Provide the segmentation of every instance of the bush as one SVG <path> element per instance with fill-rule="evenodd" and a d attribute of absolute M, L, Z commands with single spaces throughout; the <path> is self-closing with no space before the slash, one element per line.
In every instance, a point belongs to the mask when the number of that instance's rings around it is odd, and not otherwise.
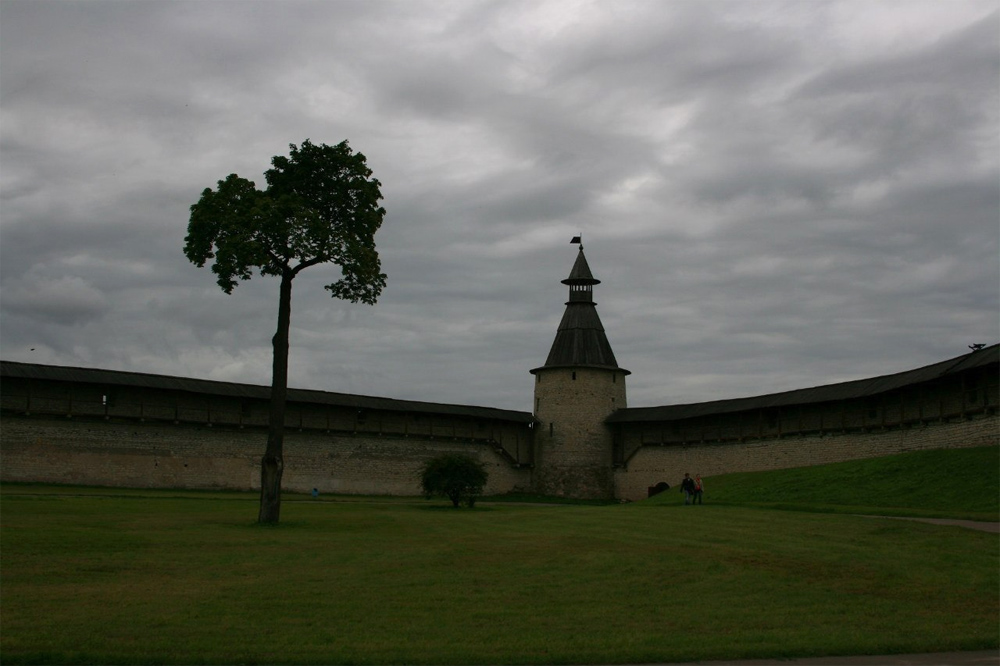
<path fill-rule="evenodd" d="M 439 496 L 448 497 L 457 508 L 463 501 L 471 508 L 482 491 L 489 476 L 483 465 L 469 456 L 462 454 L 443 454 L 432 459 L 425 464 L 422 473 L 422 487 L 426 497 Z"/>

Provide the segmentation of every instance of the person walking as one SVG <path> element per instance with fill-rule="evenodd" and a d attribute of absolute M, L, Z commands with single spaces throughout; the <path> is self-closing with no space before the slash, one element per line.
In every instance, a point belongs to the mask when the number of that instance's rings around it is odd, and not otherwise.
<path fill-rule="evenodd" d="M 695 491 L 695 483 L 693 479 L 691 479 L 689 473 L 685 473 L 683 481 L 681 483 L 681 491 L 684 495 L 684 504 L 688 505 L 692 503 Z"/>
<path fill-rule="evenodd" d="M 703 499 L 704 485 L 699 473 L 697 474 L 694 480 L 694 494 L 693 503 L 699 505 L 703 504 Z"/>

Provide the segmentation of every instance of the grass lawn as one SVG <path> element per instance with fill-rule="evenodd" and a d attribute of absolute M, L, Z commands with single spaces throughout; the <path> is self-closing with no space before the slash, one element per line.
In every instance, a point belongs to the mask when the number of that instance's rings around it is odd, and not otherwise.
<path fill-rule="evenodd" d="M 674 493 L 660 500 L 610 506 L 554 506 L 483 502 L 474 509 L 453 510 L 444 501 L 285 497 L 281 526 L 256 526 L 256 495 L 4 485 L 2 489 L 0 657 L 4 664 L 25 663 L 411 663 L 415 664 L 624 663 L 989 649 L 1000 645 L 1000 542 L 996 535 L 914 522 L 737 505 L 733 486 L 727 503 L 683 508 Z"/>
<path fill-rule="evenodd" d="M 872 459 L 851 461 L 812 467 L 762 472 L 732 474 L 706 479 L 706 500 L 718 504 L 846 513 L 861 513 L 900 516 L 943 517 L 985 521 L 1000 521 L 1000 446 L 963 449 L 919 451 Z M 653 501 L 671 503 L 680 501 L 678 493 L 669 493 Z"/>

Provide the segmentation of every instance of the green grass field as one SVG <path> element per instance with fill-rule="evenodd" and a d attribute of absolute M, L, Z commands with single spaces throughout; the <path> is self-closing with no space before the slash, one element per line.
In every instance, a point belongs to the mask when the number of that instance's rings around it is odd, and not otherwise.
<path fill-rule="evenodd" d="M 1000 541 L 995 534 L 907 521 L 862 517 L 833 511 L 880 513 L 879 508 L 937 515 L 976 515 L 997 521 L 998 470 L 996 448 L 949 452 L 914 461 L 904 456 L 865 462 L 865 476 L 881 480 L 887 495 L 867 494 L 860 505 L 857 492 L 819 492 L 843 471 L 836 466 L 709 479 L 706 506 L 683 507 L 676 492 L 629 505 L 573 506 L 483 502 L 474 509 L 452 510 L 444 501 L 286 496 L 279 527 L 256 526 L 256 495 L 3 485 L 0 507 L 0 659 L 5 663 L 273 663 L 552 664 L 625 663 L 990 649 L 1000 645 Z M 948 482 L 944 469 L 953 462 L 964 476 L 976 471 L 992 481 L 956 498 L 941 492 Z"/>
<path fill-rule="evenodd" d="M 751 473 L 731 474 L 706 480 L 706 501 L 719 504 L 847 513 L 875 513 L 881 515 L 962 518 L 972 520 L 997 521 L 1000 510 L 1000 446 L 968 449 L 920 451 L 874 459 L 860 460 L 814 467 Z M 679 493 L 668 493 L 653 502 L 680 502 Z"/>

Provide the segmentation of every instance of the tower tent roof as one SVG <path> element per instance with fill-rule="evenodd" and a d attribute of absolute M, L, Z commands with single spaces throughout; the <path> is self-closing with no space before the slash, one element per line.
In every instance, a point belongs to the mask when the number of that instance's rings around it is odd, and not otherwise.
<path fill-rule="evenodd" d="M 556 336 L 544 365 L 531 371 L 533 373 L 544 368 L 567 367 L 590 367 L 628 371 L 619 368 L 592 298 L 592 286 L 601 282 L 594 278 L 581 247 L 569 277 L 561 282 L 570 286 L 570 299 L 566 304 L 566 309 L 557 330 Z"/>
<path fill-rule="evenodd" d="M 580 304 L 571 302 L 567 306 L 549 354 L 543 367 L 587 366 L 617 369 L 618 365 L 593 302 L 587 307 Z"/>

